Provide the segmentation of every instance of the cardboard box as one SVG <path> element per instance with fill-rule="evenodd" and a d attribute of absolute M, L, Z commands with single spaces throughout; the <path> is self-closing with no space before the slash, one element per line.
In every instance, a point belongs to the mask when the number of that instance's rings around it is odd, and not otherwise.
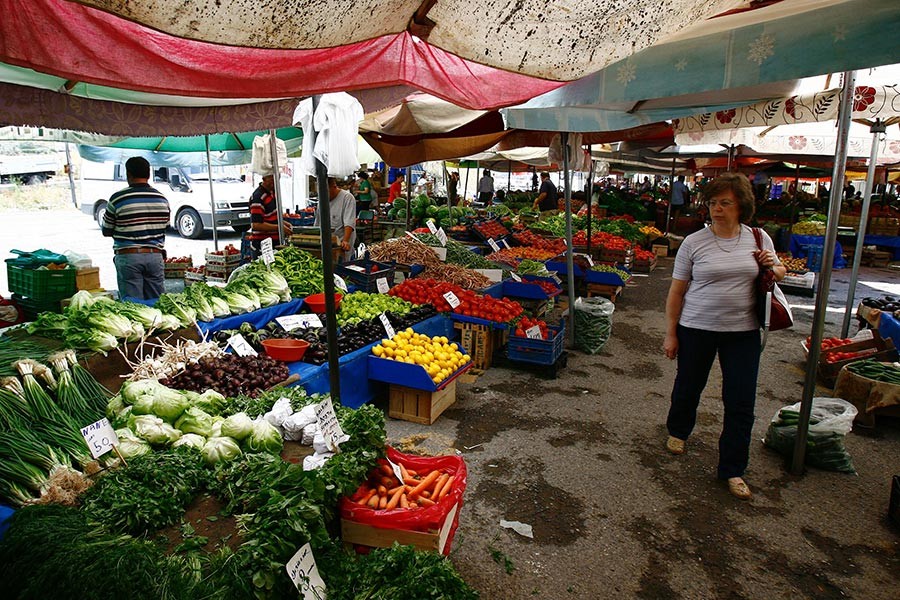
<path fill-rule="evenodd" d="M 661 257 L 668 257 L 669 248 L 668 244 L 664 244 L 655 242 L 651 246 L 651 250 L 656 256 Z"/>
<path fill-rule="evenodd" d="M 430 391 L 391 384 L 389 391 L 389 409 L 388 413 L 390 417 L 430 426 L 456 399 L 456 380 L 443 388 L 435 391 Z"/>
<path fill-rule="evenodd" d="M 76 290 L 96 290 L 100 288 L 99 267 L 92 267 L 90 268 L 78 269 L 76 273 Z"/>

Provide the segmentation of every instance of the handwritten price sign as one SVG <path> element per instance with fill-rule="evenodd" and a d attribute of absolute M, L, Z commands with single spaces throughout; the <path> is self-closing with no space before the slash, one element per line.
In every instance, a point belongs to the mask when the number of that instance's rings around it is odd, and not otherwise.
<path fill-rule="evenodd" d="M 84 438 L 93 457 L 97 459 L 113 449 L 113 446 L 118 444 L 117 436 L 108 419 L 104 418 L 80 429 L 81 433 Z"/>

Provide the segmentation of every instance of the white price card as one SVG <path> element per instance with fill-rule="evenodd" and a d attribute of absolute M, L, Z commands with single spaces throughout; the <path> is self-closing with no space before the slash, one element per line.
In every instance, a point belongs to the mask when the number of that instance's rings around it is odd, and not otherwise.
<path fill-rule="evenodd" d="M 362 266 L 358 265 L 345 265 L 345 268 L 361 273 L 365 273 L 366 269 Z"/>
<path fill-rule="evenodd" d="M 388 464 L 399 481 L 403 483 L 403 477 L 402 472 L 399 465 L 393 462 L 389 459 L 386 459 Z"/>
<path fill-rule="evenodd" d="M 309 328 L 314 327 L 318 328 L 323 326 L 321 320 L 317 314 L 297 314 L 278 317 L 275 319 L 282 328 L 286 331 L 291 331 L 300 328 Z"/>
<path fill-rule="evenodd" d="M 388 339 L 392 339 L 395 335 L 395 331 L 389 320 L 386 313 L 380 313 L 379 318 L 382 323 L 388 338 Z"/>
<path fill-rule="evenodd" d="M 303 600 L 324 600 L 326 596 L 326 586 L 318 570 L 310 544 L 306 543 L 286 564 L 286 571 L 299 592 L 302 594 Z"/>
<path fill-rule="evenodd" d="M 257 356 L 258 354 L 254 348 L 250 345 L 242 335 L 243 334 L 238 333 L 228 339 L 227 344 L 231 346 L 235 353 L 240 356 Z"/>
<path fill-rule="evenodd" d="M 364 257 L 367 250 L 367 247 L 365 243 L 361 243 L 358 245 L 357 252 L 357 257 L 362 258 Z"/>
<path fill-rule="evenodd" d="M 315 406 L 315 411 L 318 425 L 321 432 L 329 449 L 334 452 L 340 452 L 339 444 L 345 442 L 351 438 L 344 433 L 338 421 L 330 396 Z"/>
<path fill-rule="evenodd" d="M 510 275 L 513 280 L 517 282 L 522 282 L 522 279 L 519 275 L 514 272 L 510 272 Z"/>
<path fill-rule="evenodd" d="M 271 265 L 274 261 L 274 257 L 273 242 L 271 238 L 267 238 L 262 240 L 260 245 L 263 262 L 267 265 Z"/>
<path fill-rule="evenodd" d="M 506 249 L 509 249 L 510 247 L 505 238 L 500 240 L 502 241 L 501 242 Z"/>
<path fill-rule="evenodd" d="M 532 339 L 543 339 L 541 333 L 540 327 L 536 325 L 529 328 L 525 331 L 527 338 Z"/>
<path fill-rule="evenodd" d="M 376 279 L 376 284 L 378 292 L 382 294 L 386 294 L 390 289 L 387 279 L 385 277 L 381 277 Z"/>
<path fill-rule="evenodd" d="M 103 418 L 85 427 L 81 428 L 81 433 L 84 438 L 93 457 L 97 459 L 111 450 L 118 442 L 117 436 L 108 419 Z"/>
<path fill-rule="evenodd" d="M 429 220 L 426 224 L 431 234 L 436 235 L 437 233 L 437 228 L 433 220 Z"/>
<path fill-rule="evenodd" d="M 452 292 L 446 292 L 443 296 L 447 301 L 451 308 L 451 309 L 455 309 L 458 305 L 459 307 L 460 302 L 457 296 Z"/>
<path fill-rule="evenodd" d="M 438 238 L 442 246 L 446 246 L 448 239 L 446 233 L 443 229 L 444 228 L 439 228 L 436 233 L 436 235 Z"/>
<path fill-rule="evenodd" d="M 557 276 L 556 272 L 551 272 L 551 278 L 558 284 L 562 284 L 562 280 Z"/>
<path fill-rule="evenodd" d="M 336 287 L 344 292 L 348 291 L 346 283 L 342 277 L 334 273 L 334 283 Z"/>
<path fill-rule="evenodd" d="M 587 260 L 588 264 L 592 267 L 595 265 L 591 256 L 587 254 L 575 254 L 581 256 L 582 256 Z"/>
<path fill-rule="evenodd" d="M 493 250 L 493 251 L 497 252 L 501 249 L 497 243 L 493 238 L 490 238 L 487 240 L 489 245 Z"/>

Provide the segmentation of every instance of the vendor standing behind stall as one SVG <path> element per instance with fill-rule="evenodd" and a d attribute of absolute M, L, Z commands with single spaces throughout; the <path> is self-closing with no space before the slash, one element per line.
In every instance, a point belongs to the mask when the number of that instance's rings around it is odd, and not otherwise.
<path fill-rule="evenodd" d="M 273 174 L 268 174 L 263 176 L 259 185 L 250 197 L 249 208 L 251 219 L 251 233 L 248 237 L 255 251 L 259 253 L 261 241 L 268 238 L 273 240 L 274 245 L 279 243 L 277 207 Z M 292 226 L 287 222 L 283 222 L 284 229 L 283 233 L 286 241 L 292 233 Z"/>
<path fill-rule="evenodd" d="M 330 228 L 339 241 L 343 261 L 351 260 L 356 238 L 356 220 L 355 199 L 349 191 L 340 189 L 335 178 L 328 177 L 328 184 L 330 203 Z M 315 225 L 320 226 L 320 212 L 317 208 L 315 220 Z"/>
<path fill-rule="evenodd" d="M 114 239 L 114 264 L 116 268 L 119 295 L 141 299 L 159 298 L 165 291 L 164 284 L 165 233 L 170 217 L 170 206 L 165 196 L 149 184 L 150 170 L 149 162 L 140 156 L 127 159 L 125 165 L 128 187 L 113 194 L 107 204 L 101 229 L 103 235 Z"/>

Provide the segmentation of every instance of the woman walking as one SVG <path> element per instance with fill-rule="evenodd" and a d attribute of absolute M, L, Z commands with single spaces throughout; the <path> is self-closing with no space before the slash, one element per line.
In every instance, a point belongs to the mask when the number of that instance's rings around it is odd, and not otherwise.
<path fill-rule="evenodd" d="M 740 173 L 725 173 L 704 187 L 704 203 L 708 206 L 712 225 L 687 237 L 678 251 L 666 305 L 667 330 L 664 345 L 666 357 L 677 360 L 677 370 L 667 422 L 669 452 L 679 455 L 685 453 L 685 444 L 695 425 L 697 408 L 714 360 L 718 356 L 722 371 L 723 385 L 724 423 L 719 442 L 718 478 L 727 481 L 730 493 L 741 499 L 749 499 L 752 493 L 743 478 L 748 462 L 760 353 L 759 323 L 755 311 L 755 282 L 761 266 L 773 269 L 776 279 L 781 281 L 786 272 L 777 257 L 770 237 L 762 231 L 763 250 L 758 250 L 752 229 L 746 225 L 754 213 L 754 197 L 750 181 Z"/>

